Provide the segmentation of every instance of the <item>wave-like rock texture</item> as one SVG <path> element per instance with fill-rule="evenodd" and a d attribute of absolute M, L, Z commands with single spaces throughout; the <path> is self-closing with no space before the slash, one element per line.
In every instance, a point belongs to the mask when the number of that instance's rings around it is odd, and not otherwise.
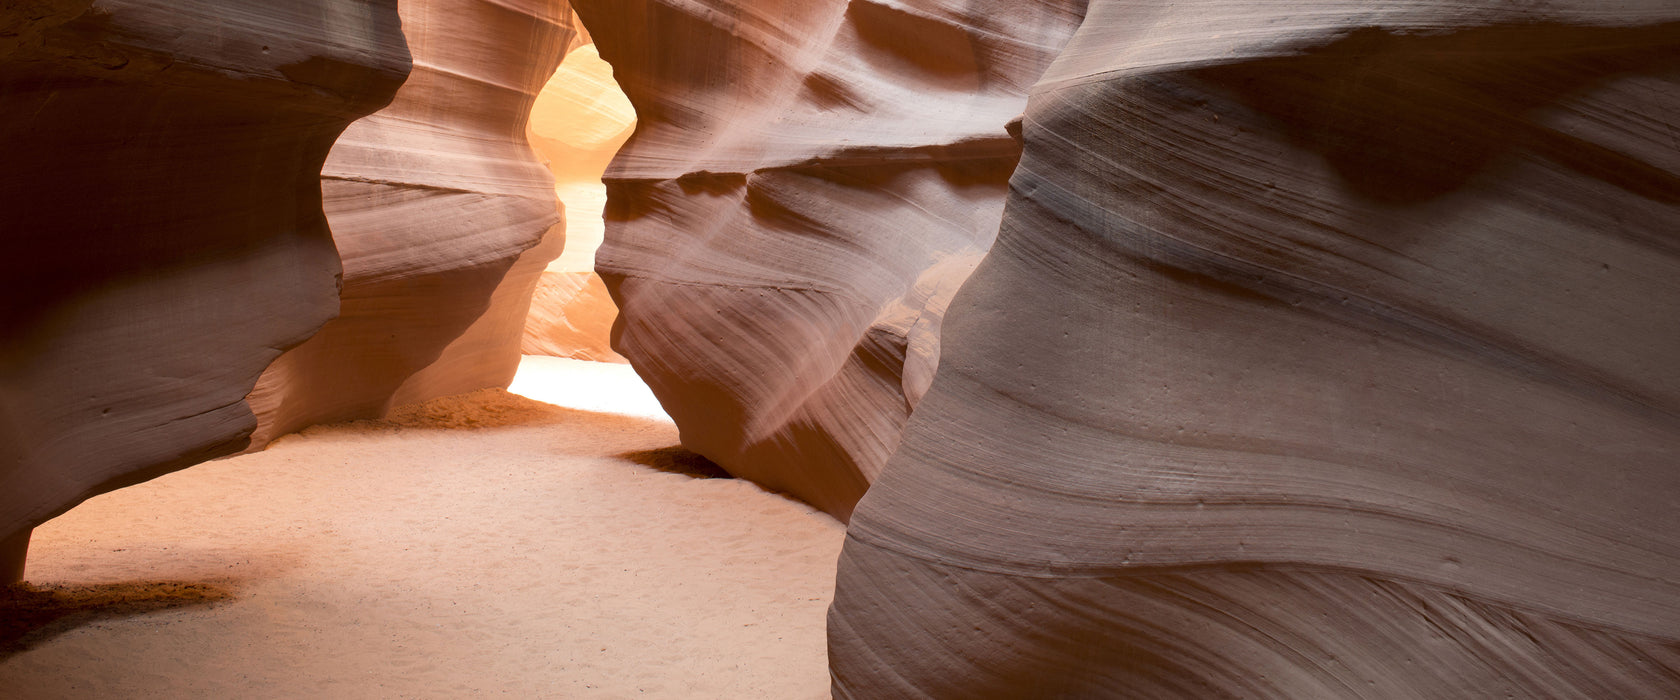
<path fill-rule="evenodd" d="M 949 307 L 939 372 L 895 455 L 852 518 L 829 623 L 836 698 L 1209 697 L 1674 697 L 1680 694 L 1680 220 L 1680 13 L 1672 2 L 1146 3 L 1096 0 L 1077 34 L 1032 93 L 1022 129 L 1025 145 L 996 245 Z"/>
<path fill-rule="evenodd" d="M 344 267 L 340 315 L 306 343 L 286 353 L 267 370 L 250 399 L 262 422 L 253 446 L 314 423 L 381 416 L 389 407 L 489 387 L 506 386 L 516 370 L 525 314 L 539 274 L 565 243 L 550 178 L 525 139 L 525 124 L 533 102 L 575 36 L 567 3 L 548 0 L 417 0 L 400 3 L 403 30 L 414 55 L 414 70 L 390 106 L 351 126 L 333 147 L 320 178 L 326 210 Z"/>
<path fill-rule="evenodd" d="M 742 476 L 846 518 L 894 446 L 936 363 L 942 308 L 996 236 L 1008 176 L 1019 157 L 1019 145 L 1005 130 L 1025 106 L 1025 94 L 1075 27 L 1083 1 L 1024 3 L 1007 0 L 714 0 L 575 0 L 576 8 L 639 116 L 637 130 L 607 170 L 606 240 L 595 263 L 620 309 L 613 346 L 630 360 L 679 426 L 684 445 Z"/>
<path fill-rule="evenodd" d="M 410 66 L 393 0 L 297 0 L 257 3 L 216 0 L 33 0 L 0 7 L 0 238 L 8 248 L 0 260 L 0 545 L 0 580 L 17 578 L 29 529 L 89 497 L 243 448 L 256 423 L 244 399 L 261 371 L 284 349 L 301 343 L 337 309 L 338 259 L 323 215 L 318 173 L 334 140 L 349 122 L 388 103 Z"/>

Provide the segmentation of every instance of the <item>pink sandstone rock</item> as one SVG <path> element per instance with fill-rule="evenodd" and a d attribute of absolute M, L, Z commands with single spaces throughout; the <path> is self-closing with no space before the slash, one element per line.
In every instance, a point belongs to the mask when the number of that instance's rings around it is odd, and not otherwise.
<path fill-rule="evenodd" d="M 677 2 L 673 0 L 578 0 L 574 4 L 641 120 L 607 174 L 606 238 L 595 264 L 621 310 L 613 347 L 630 359 L 680 427 L 684 445 L 740 475 L 846 517 L 897 442 L 903 422 L 936 362 L 941 308 L 992 241 L 1019 145 L 1005 130 L 1025 105 L 1025 94 L 1076 24 L 1083 2 L 940 1 Z"/>
<path fill-rule="evenodd" d="M 1217 697 L 1680 697 L 1680 182 L 1680 8 L 1670 2 L 1445 3 L 1146 3 L 1094 0 L 1079 31 L 1033 91 L 1022 128 L 1025 144 L 995 247 L 949 306 L 938 374 L 894 455 L 851 519 L 828 630 L 836 698 Z"/>
<path fill-rule="evenodd" d="M 322 213 L 318 174 L 329 147 L 349 122 L 386 104 L 410 67 L 393 0 L 298 0 L 252 3 L 211 0 L 36 0 L 0 6 L 0 237 L 7 245 L 0 269 L 0 579 L 16 580 L 29 529 L 89 497 L 243 448 L 257 423 L 244 399 L 260 372 L 282 351 L 310 337 L 336 310 L 338 262 Z"/>
<path fill-rule="evenodd" d="M 415 69 L 390 106 L 350 127 L 334 147 L 320 178 L 327 213 L 344 266 L 340 315 L 306 343 L 286 353 L 267 370 L 249 399 L 261 421 L 254 445 L 314 423 L 381 416 L 388 407 L 509 383 L 517 365 L 525 312 L 540 271 L 564 244 L 550 178 L 525 141 L 525 119 L 536 96 L 575 36 L 566 4 L 543 0 L 428 0 L 401 3 L 403 30 L 414 53 Z"/>

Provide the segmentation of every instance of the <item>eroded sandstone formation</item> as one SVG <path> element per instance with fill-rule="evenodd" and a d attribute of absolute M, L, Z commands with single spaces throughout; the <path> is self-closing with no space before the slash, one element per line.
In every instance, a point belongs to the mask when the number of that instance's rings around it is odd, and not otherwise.
<path fill-rule="evenodd" d="M 607 174 L 606 238 L 595 264 L 621 310 L 613 346 L 633 362 L 681 429 L 683 443 L 737 475 L 798 496 L 844 519 L 896 444 L 907 413 L 925 389 L 938 357 L 940 317 L 945 303 L 992 241 L 1019 146 L 1005 128 L 1022 110 L 1026 93 L 1075 26 L 1084 0 L 1029 3 L 1000 0 L 776 1 L 577 0 L 574 4 L 641 120 Z"/>
<path fill-rule="evenodd" d="M 546 163 L 555 180 L 556 194 L 562 202 L 566 220 L 565 251 L 544 270 L 530 305 L 521 346 L 522 353 L 598 361 L 625 362 L 610 346 L 610 330 L 618 311 L 599 276 L 593 270 L 595 253 L 604 235 L 602 215 L 607 196 L 601 178 L 610 160 L 634 129 L 635 111 L 614 81 L 611 66 L 601 59 L 592 43 L 573 49 L 539 94 L 531 112 L 528 133 L 533 148 Z"/>
<path fill-rule="evenodd" d="M 250 4 L 212 0 L 33 0 L 0 6 L 0 240 L 7 246 L 0 271 L 0 560 L 0 579 L 17 579 L 29 529 L 93 495 L 244 448 L 256 422 L 244 399 L 259 374 L 282 351 L 307 338 L 336 311 L 339 264 L 321 207 L 320 168 L 333 141 L 349 122 L 386 104 L 410 67 L 393 0 L 296 0 Z"/>
<path fill-rule="evenodd" d="M 263 422 L 254 440 L 257 445 L 312 423 L 382 416 L 387 407 L 494 386 L 506 386 L 515 372 L 526 311 L 539 274 L 564 244 L 551 179 L 525 140 L 525 121 L 536 96 L 575 37 L 569 6 L 561 0 L 427 0 L 401 3 L 402 26 L 414 55 L 414 71 L 391 105 L 348 129 L 335 145 L 320 177 L 326 209 L 344 266 L 340 315 L 304 344 L 286 353 L 266 371 L 249 400 Z"/>
<path fill-rule="evenodd" d="M 836 697 L 1675 697 L 1680 687 L 1680 183 L 1680 11 L 1672 2 L 1444 3 L 1146 3 L 1094 0 L 1080 29 L 1032 93 L 1022 129 L 1025 145 L 996 244 L 945 316 L 939 372 L 896 453 L 853 516 L 829 618 Z"/>

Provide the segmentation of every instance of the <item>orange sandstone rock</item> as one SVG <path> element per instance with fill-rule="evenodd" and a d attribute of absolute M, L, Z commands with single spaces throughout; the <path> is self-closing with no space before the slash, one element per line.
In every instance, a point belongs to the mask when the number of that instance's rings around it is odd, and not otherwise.
<path fill-rule="evenodd" d="M 430 0 L 401 4 L 404 31 L 415 55 L 415 70 L 389 107 L 351 127 L 334 147 L 320 178 L 327 212 L 344 266 L 340 315 L 307 342 L 285 354 L 268 369 L 250 399 L 262 422 L 254 441 L 257 445 L 310 424 L 383 415 L 387 407 L 509 383 L 515 370 L 526 308 L 542 267 L 558 254 L 564 236 L 556 229 L 549 244 L 537 247 L 559 223 L 550 177 L 525 141 L 525 116 L 575 34 L 566 4 L 545 1 Z"/>
<path fill-rule="evenodd" d="M 601 178 L 611 158 L 630 135 L 635 125 L 635 111 L 614 80 L 611 67 L 600 58 L 594 46 L 586 44 L 573 50 L 545 86 L 534 105 L 529 126 L 529 139 L 556 179 L 556 194 L 564 205 L 567 222 L 565 251 L 543 271 L 525 326 L 522 353 L 624 363 L 625 359 L 610 348 L 610 328 L 618 312 L 598 275 L 593 270 L 595 254 L 603 238 L 602 214 L 607 196 Z"/>

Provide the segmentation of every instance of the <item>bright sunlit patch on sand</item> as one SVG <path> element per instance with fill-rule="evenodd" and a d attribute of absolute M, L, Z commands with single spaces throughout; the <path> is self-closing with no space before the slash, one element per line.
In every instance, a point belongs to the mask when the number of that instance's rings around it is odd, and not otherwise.
<path fill-rule="evenodd" d="M 573 409 L 671 421 L 647 386 L 628 364 L 593 362 L 563 358 L 527 355 L 523 359 L 517 374 L 507 391 L 538 401 Z"/>
<path fill-rule="evenodd" d="M 211 462 L 93 498 L 34 530 L 27 576 L 31 586 L 0 596 L 0 699 L 71 698 L 511 698 L 805 700 L 829 697 L 824 625 L 845 530 L 830 516 L 731 477 L 678 446 L 677 427 L 667 421 L 547 406 L 494 389 L 409 406 L 390 418 L 312 427 L 258 452 Z M 571 406 L 570 396 L 623 399 L 638 395 L 644 413 L 657 409 L 628 367 L 532 358 L 521 377 Z"/>

